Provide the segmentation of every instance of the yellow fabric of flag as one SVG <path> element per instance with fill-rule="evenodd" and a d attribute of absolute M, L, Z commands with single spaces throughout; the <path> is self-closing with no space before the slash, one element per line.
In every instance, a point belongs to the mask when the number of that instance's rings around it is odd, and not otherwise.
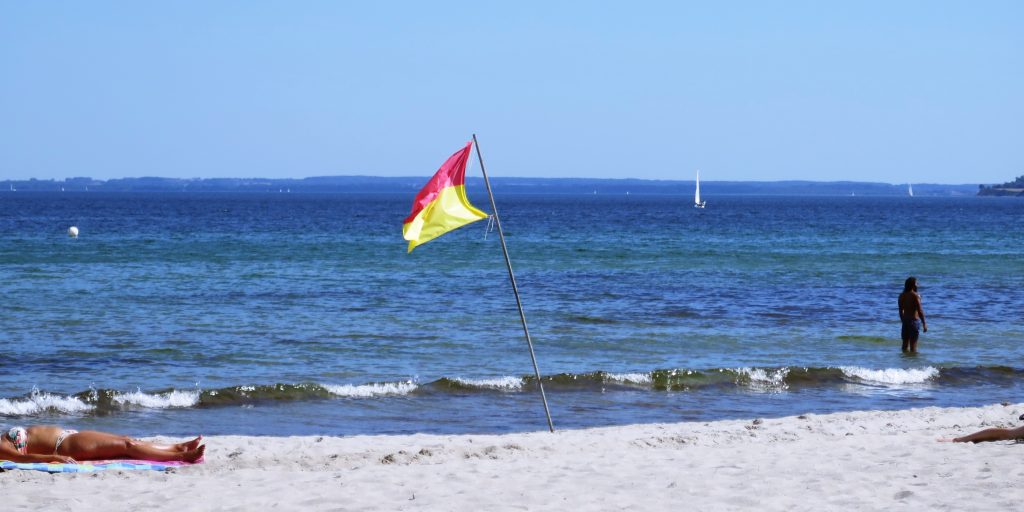
<path fill-rule="evenodd" d="M 468 160 L 472 147 L 471 141 L 465 147 L 452 155 L 440 168 L 431 179 L 420 191 L 415 198 L 411 212 L 403 223 L 403 238 L 409 241 L 408 252 L 412 252 L 414 248 L 448 232 L 470 223 L 487 218 L 487 214 L 474 207 L 469 201 L 465 191 L 465 173 Z"/>

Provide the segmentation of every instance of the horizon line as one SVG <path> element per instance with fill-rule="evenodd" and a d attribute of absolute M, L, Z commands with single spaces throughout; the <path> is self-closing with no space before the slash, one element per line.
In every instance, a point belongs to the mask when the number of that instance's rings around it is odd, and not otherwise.
<path fill-rule="evenodd" d="M 340 174 L 336 175 L 321 175 L 279 178 L 271 177 L 191 177 L 187 178 L 159 176 L 130 176 L 111 178 L 95 178 L 88 176 L 76 176 L 61 178 L 9 178 L 0 180 L 0 183 L 41 181 L 46 182 L 66 182 L 70 180 L 90 180 L 94 182 L 105 182 L 119 180 L 133 180 L 150 179 L 188 181 L 221 180 L 254 180 L 299 181 L 315 179 L 342 178 L 369 178 L 386 180 L 429 179 L 429 175 L 384 176 L 364 174 Z M 702 180 L 703 183 L 846 183 L 899 186 L 916 184 L 921 185 L 963 186 L 990 185 L 982 183 L 903 182 L 859 181 L 850 179 L 836 180 L 792 179 L 760 180 L 750 180 L 734 179 L 732 180 Z M 512 179 L 533 180 L 581 180 L 662 182 L 669 183 L 694 183 L 695 180 L 661 179 L 657 178 L 619 178 L 597 177 L 558 177 L 552 176 L 544 177 L 522 176 L 497 176 L 492 178 L 496 180 Z M 467 176 L 467 179 L 483 179 L 483 176 Z"/>

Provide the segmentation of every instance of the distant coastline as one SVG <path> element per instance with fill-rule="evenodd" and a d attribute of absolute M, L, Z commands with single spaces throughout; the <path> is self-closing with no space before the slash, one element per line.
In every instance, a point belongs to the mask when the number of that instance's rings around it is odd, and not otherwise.
<path fill-rule="evenodd" d="M 222 178 L 181 179 L 177 178 L 147 177 L 100 180 L 87 177 L 78 177 L 59 180 L 0 180 L 0 194 L 11 192 L 145 192 L 188 193 L 211 192 L 293 193 L 390 193 L 406 191 L 414 194 L 429 177 L 326 176 L 295 179 Z M 532 178 L 499 177 L 491 179 L 494 189 L 513 194 L 612 194 L 693 195 L 694 182 L 690 180 L 599 179 L 595 178 Z M 798 195 L 821 196 L 907 196 L 907 185 L 870 182 L 836 181 L 830 182 L 804 181 L 702 181 L 701 186 L 704 195 Z M 970 184 L 961 185 L 913 183 L 915 196 L 938 196 L 1013 195 L 993 192 L 1000 189 Z M 468 177 L 467 184 L 470 188 L 483 187 L 482 177 Z"/>
<path fill-rule="evenodd" d="M 993 187 L 984 187 L 986 188 L 979 189 L 978 196 L 1011 196 L 1024 197 L 1024 188 L 1015 188 Z"/>
<path fill-rule="evenodd" d="M 1011 196 L 1024 197 L 1024 174 L 1014 180 L 1003 184 L 990 186 L 980 185 L 979 190 L 977 195 L 982 196 Z"/>

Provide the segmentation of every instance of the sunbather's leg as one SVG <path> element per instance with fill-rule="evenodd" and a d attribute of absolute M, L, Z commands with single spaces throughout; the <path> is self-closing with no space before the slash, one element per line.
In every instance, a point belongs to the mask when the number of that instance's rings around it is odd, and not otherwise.
<path fill-rule="evenodd" d="M 69 456 L 77 460 L 90 460 L 128 458 L 158 461 L 180 461 L 193 462 L 202 457 L 205 451 L 205 446 L 198 446 L 199 438 L 188 442 L 174 445 L 157 445 L 123 436 L 97 431 L 83 431 L 68 436 L 59 447 L 58 454 Z"/>
<path fill-rule="evenodd" d="M 974 443 L 981 442 L 1020 439 L 1024 439 L 1024 427 L 1019 427 L 1014 429 L 998 428 L 991 428 L 976 432 L 969 435 L 952 439 L 955 442 L 970 442 Z"/>

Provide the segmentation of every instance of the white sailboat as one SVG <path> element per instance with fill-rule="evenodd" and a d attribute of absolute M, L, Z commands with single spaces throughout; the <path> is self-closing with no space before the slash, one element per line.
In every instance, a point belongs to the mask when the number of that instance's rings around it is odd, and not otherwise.
<path fill-rule="evenodd" d="M 914 195 L 913 191 L 912 186 L 909 182 L 908 184 L 908 195 L 911 197 L 915 196 Z"/>
<path fill-rule="evenodd" d="M 705 208 L 706 202 L 701 200 L 700 194 L 699 175 L 699 171 L 697 171 L 695 185 L 694 208 Z"/>

